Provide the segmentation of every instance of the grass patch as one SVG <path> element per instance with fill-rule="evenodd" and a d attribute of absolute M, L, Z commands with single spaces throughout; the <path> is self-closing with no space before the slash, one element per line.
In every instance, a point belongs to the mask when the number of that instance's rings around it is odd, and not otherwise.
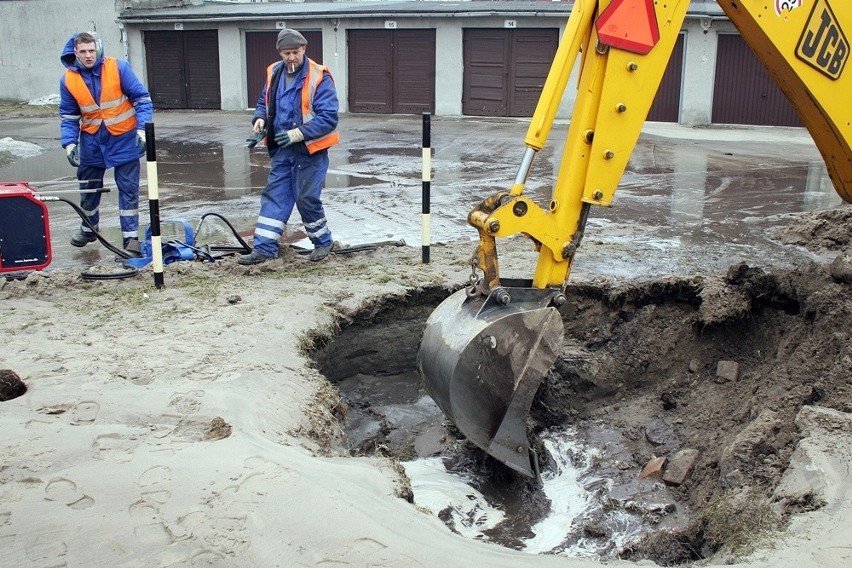
<path fill-rule="evenodd" d="M 781 526 L 781 519 L 772 509 L 768 500 L 755 490 L 745 492 L 725 494 L 701 510 L 687 527 L 678 531 L 661 531 L 644 536 L 640 541 L 622 551 L 621 558 L 635 561 L 649 559 L 662 566 L 674 566 L 714 558 L 721 564 L 732 563 L 740 560 L 762 547 L 770 546 Z"/>
<path fill-rule="evenodd" d="M 189 296 L 205 298 L 212 298 L 219 295 L 221 287 L 221 280 L 217 277 L 209 274 L 197 273 L 185 277 L 177 281 L 175 287 L 185 290 Z"/>
<path fill-rule="evenodd" d="M 769 538 L 778 530 L 781 520 L 773 511 L 768 501 L 755 491 L 741 494 L 727 493 L 699 513 L 697 520 L 701 525 L 704 539 L 711 549 L 722 554 L 728 554 L 738 558 L 749 554 L 768 542 Z"/>
<path fill-rule="evenodd" d="M 332 337 L 340 332 L 341 326 L 338 318 L 332 318 L 329 322 L 304 334 L 298 339 L 297 348 L 297 353 L 311 364 L 313 364 L 313 353 L 325 346 Z"/>
<path fill-rule="evenodd" d="M 320 273 L 327 272 L 327 268 L 321 265 L 323 263 L 313 263 L 293 268 L 278 269 L 263 273 L 262 276 L 269 277 L 276 279 L 299 279 L 308 276 Z"/>
<path fill-rule="evenodd" d="M 317 391 L 313 399 L 304 410 L 308 420 L 308 426 L 301 426 L 290 433 L 298 437 L 306 437 L 314 441 L 318 444 L 321 451 L 328 453 L 341 442 L 344 435 L 339 422 L 345 419 L 348 412 L 348 408 L 341 398 L 338 389 L 326 380 Z"/>

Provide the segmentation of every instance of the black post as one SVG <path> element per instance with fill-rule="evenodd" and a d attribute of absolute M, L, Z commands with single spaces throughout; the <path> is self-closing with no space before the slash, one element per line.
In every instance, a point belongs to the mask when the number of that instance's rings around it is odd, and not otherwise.
<path fill-rule="evenodd" d="M 163 260 L 162 253 L 159 201 L 159 194 L 156 155 L 154 123 L 148 121 L 145 125 L 149 205 L 151 229 L 152 266 L 154 275 L 154 284 L 157 289 L 164 288 Z"/>
<path fill-rule="evenodd" d="M 430 113 L 423 113 L 423 131 L 422 144 L 423 148 L 422 155 L 423 166 L 422 179 L 422 263 L 430 263 L 430 192 L 431 170 L 431 134 Z"/>

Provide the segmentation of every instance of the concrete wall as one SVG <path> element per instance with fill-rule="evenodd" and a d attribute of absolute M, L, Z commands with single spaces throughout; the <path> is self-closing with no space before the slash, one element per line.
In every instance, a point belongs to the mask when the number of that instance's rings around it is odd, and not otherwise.
<path fill-rule="evenodd" d="M 116 21 L 117 12 L 128 2 L 121 0 L 2 0 L 0 4 L 0 100 L 23 101 L 58 93 L 58 82 L 63 69 L 58 58 L 67 39 L 75 32 L 95 29 L 103 38 L 106 54 L 128 59 L 143 82 L 148 83 L 142 29 L 139 25 L 122 29 Z M 227 110 L 243 110 L 255 104 L 246 97 L 245 31 L 273 31 L 283 26 L 323 31 L 324 64 L 331 68 L 335 77 L 343 113 L 348 111 L 348 57 L 346 29 L 385 29 L 385 19 L 334 20 L 327 18 L 288 21 L 283 15 L 281 21 L 251 21 L 218 23 L 219 31 L 219 53 L 222 109 Z M 717 33 L 735 31 L 730 22 L 724 21 L 689 18 L 685 23 L 686 37 L 680 119 L 682 124 L 701 125 L 710 124 L 715 66 Z M 505 24 L 502 17 L 479 17 L 475 18 L 448 18 L 396 19 L 398 28 L 436 28 L 436 79 L 435 110 L 438 115 L 452 116 L 461 115 L 463 67 L 463 27 L 501 28 Z M 559 27 L 562 34 L 566 21 L 558 17 L 517 18 L 519 27 Z M 559 118 L 569 118 L 576 90 L 576 69 L 560 107 Z M 174 24 L 149 24 L 144 30 L 174 30 Z M 186 22 L 184 29 L 211 29 L 211 24 Z"/>
<path fill-rule="evenodd" d="M 106 54 L 124 58 L 124 46 L 121 40 L 121 32 L 116 21 L 115 5 L 112 0 L 2 0 L 0 4 L 0 99 L 22 102 L 41 97 L 58 94 L 58 81 L 64 70 L 59 58 L 66 42 L 76 32 L 96 30 L 103 41 Z"/>
<path fill-rule="evenodd" d="M 686 19 L 684 26 L 686 34 L 680 117 L 678 122 L 689 125 L 710 125 L 711 121 L 717 49 L 717 35 L 721 32 L 736 33 L 734 26 L 728 21 L 694 18 Z"/>

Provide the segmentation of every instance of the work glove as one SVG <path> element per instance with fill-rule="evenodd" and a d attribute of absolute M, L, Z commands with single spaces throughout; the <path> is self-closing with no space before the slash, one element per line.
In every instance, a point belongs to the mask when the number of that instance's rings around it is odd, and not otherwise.
<path fill-rule="evenodd" d="M 77 144 L 72 143 L 65 147 L 67 160 L 74 167 L 80 167 L 79 154 L 79 148 Z"/>
<path fill-rule="evenodd" d="M 267 133 L 266 129 L 262 129 L 254 136 L 246 139 L 247 145 L 246 147 L 250 149 L 255 147 L 258 143 L 264 139 Z"/>
<path fill-rule="evenodd" d="M 265 130 L 265 120 L 261 118 L 257 118 L 253 123 L 253 131 L 257 134 Z"/>
<path fill-rule="evenodd" d="M 146 151 L 146 134 L 144 130 L 137 130 L 136 137 L 136 147 L 137 151 L 141 153 Z"/>
<path fill-rule="evenodd" d="M 275 140 L 280 147 L 284 148 L 296 143 L 304 140 L 304 136 L 300 130 L 297 128 L 276 134 Z"/>

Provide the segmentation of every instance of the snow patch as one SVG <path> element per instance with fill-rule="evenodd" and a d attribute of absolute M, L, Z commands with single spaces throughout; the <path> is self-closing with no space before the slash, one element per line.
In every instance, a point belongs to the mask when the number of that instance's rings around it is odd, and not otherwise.
<path fill-rule="evenodd" d="M 27 142 L 14 140 L 12 137 L 5 137 L 0 139 L 0 151 L 4 151 L 23 158 L 36 156 L 42 153 L 45 150 L 39 145 Z"/>
<path fill-rule="evenodd" d="M 28 105 L 36 105 L 40 106 L 45 105 L 58 105 L 60 102 L 60 94 L 52 94 L 41 97 L 33 99 L 27 102 Z"/>

